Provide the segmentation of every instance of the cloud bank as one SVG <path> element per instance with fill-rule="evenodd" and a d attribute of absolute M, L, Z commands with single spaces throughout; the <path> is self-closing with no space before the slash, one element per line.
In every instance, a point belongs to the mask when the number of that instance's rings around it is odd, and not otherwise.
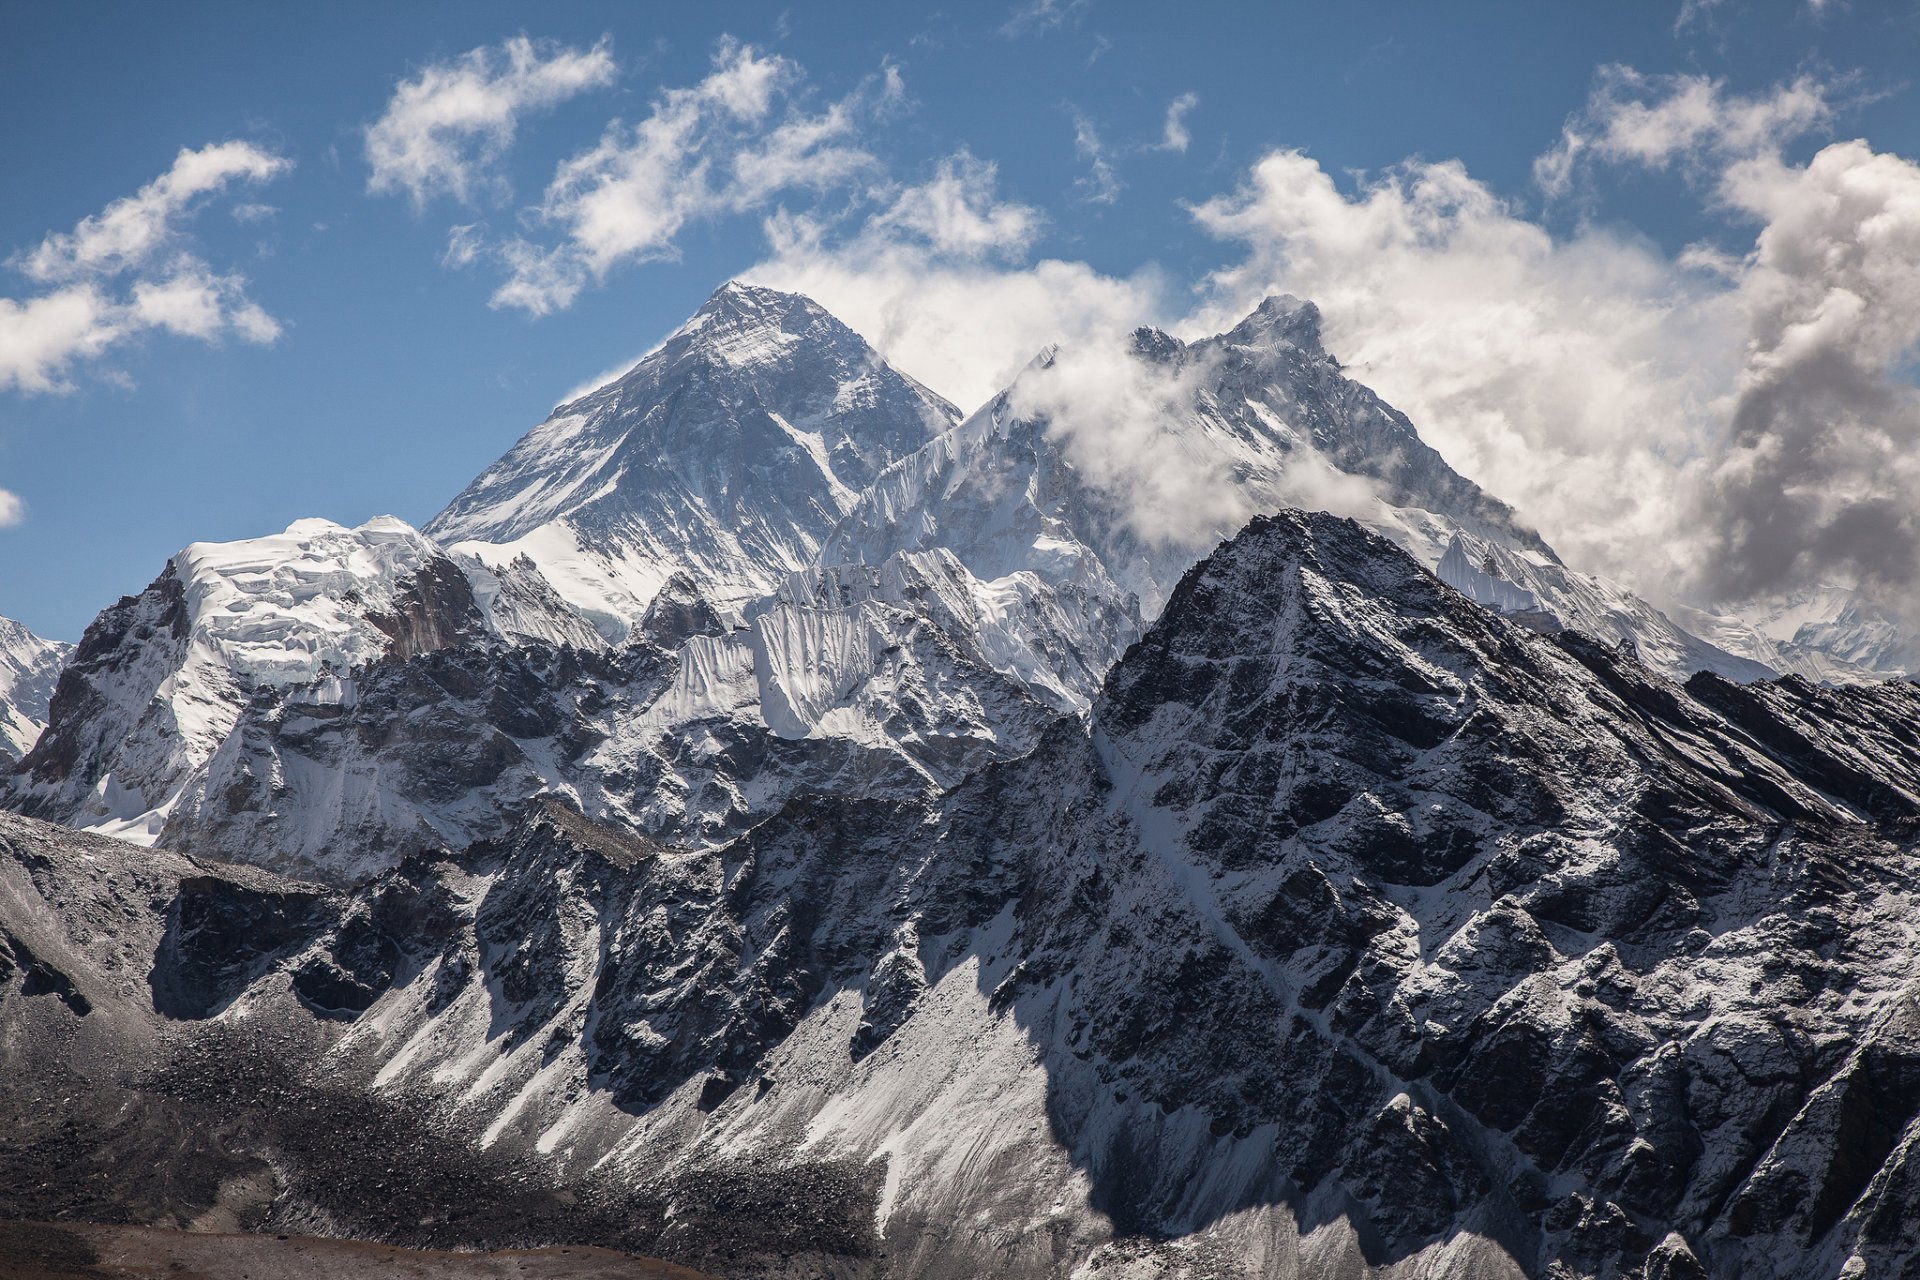
<path fill-rule="evenodd" d="M 1245 258 L 1208 281 L 1212 316 L 1228 315 L 1262 292 L 1285 289 L 1320 303 L 1330 346 L 1357 375 L 1407 412 L 1453 464 L 1516 507 L 1576 564 L 1618 576 L 1657 598 L 1746 603 L 1829 583 L 1900 593 L 1919 575 L 1920 419 L 1909 365 L 1920 342 L 1920 167 L 1857 141 L 1830 144 L 1802 165 L 1783 158 L 1787 143 L 1830 122 L 1836 87 L 1803 77 L 1764 96 L 1738 97 L 1700 77 L 1650 77 L 1611 67 L 1535 172 L 1551 196 L 1572 190 L 1589 164 L 1684 169 L 1708 206 L 1754 238 L 1744 253 L 1700 245 L 1670 258 L 1648 243 L 1589 225 L 1556 236 L 1452 162 L 1411 162 L 1344 193 L 1314 161 L 1294 151 L 1266 156 L 1239 190 L 1195 207 L 1200 226 L 1245 248 Z"/>

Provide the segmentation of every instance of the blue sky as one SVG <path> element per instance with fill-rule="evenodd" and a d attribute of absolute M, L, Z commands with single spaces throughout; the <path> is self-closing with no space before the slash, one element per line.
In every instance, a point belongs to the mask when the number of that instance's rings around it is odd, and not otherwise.
<path fill-rule="evenodd" d="M 1511 4 L 1173 5 L 1060 1 L 947 7 L 706 5 L 5 5 L 0 28 L 0 549 L 0 613 L 67 640 L 188 541 L 256 536 L 314 514 L 353 524 L 383 512 L 421 523 L 571 389 L 647 349 L 732 274 L 808 286 L 938 391 L 976 401 L 1040 342 L 1145 320 L 1200 331 L 1273 286 L 1325 295 L 1330 342 L 1452 458 L 1593 568 L 1700 595 L 1789 589 L 1823 573 L 1885 574 L 1842 539 L 1776 548 L 1752 521 L 1698 535 L 1655 508 L 1712 502 L 1729 511 L 1807 490 L 1804 473 L 1760 483 L 1717 464 L 1731 451 L 1778 457 L 1798 399 L 1751 399 L 1773 364 L 1740 353 L 1793 326 L 1781 296 L 1861 296 L 1878 360 L 1863 376 L 1909 385 L 1916 323 L 1896 299 L 1905 250 L 1874 241 L 1870 287 L 1801 279 L 1784 247 L 1827 192 L 1872 176 L 1883 216 L 1903 217 L 1910 157 L 1920 156 L 1920 6 L 1911 3 Z M 1909 427 L 1864 410 L 1856 449 L 1821 449 L 1820 494 L 1875 487 L 1876 510 L 1909 495 L 1885 460 Z M 433 92 L 464 75 L 496 128 L 441 129 Z M 612 176 L 641 161 L 663 165 L 672 206 L 637 206 Z M 102 248 L 103 211 L 132 198 L 144 240 Z M 34 304 L 79 293 L 100 309 L 88 324 Z M 645 121 L 677 140 L 636 159 Z M 1846 513 L 1816 503 L 1806 519 L 1844 532 Z M 197 187 L 175 158 L 206 151 Z"/>

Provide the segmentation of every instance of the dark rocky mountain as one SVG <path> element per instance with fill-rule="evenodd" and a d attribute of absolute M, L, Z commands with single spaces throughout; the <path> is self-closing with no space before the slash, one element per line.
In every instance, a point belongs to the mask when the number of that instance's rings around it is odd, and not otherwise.
<path fill-rule="evenodd" d="M 1577 632 L 1546 636 L 1477 606 L 1385 540 L 1346 520 L 1291 512 L 1260 519 L 1185 575 L 1082 718 L 1054 713 L 1025 755 L 976 769 L 945 793 L 794 792 L 736 836 L 702 843 L 594 822 L 560 796 L 528 803 L 504 832 L 335 890 L 0 816 L 0 927 L 5 940 L 0 1099 L 19 1138 L 1 1146 L 0 1215 L 189 1221 L 222 1210 L 246 1226 L 466 1246 L 567 1239 L 633 1249 L 733 1276 L 1920 1276 L 1920 1014 L 1914 992 L 1920 695 L 1909 685 L 1825 690 L 1794 679 L 1747 687 L 1707 674 L 1678 685 Z M 682 599 L 656 625 L 698 631 L 705 616 Z"/>

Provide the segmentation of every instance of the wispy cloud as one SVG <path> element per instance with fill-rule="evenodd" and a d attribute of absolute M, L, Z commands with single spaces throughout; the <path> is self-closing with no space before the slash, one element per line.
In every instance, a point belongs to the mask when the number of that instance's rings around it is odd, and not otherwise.
<path fill-rule="evenodd" d="M 1082 198 L 1090 203 L 1109 204 L 1117 200 L 1124 185 L 1107 154 L 1103 141 L 1091 119 L 1078 110 L 1071 113 L 1074 125 L 1074 142 L 1076 155 L 1087 164 L 1087 172 L 1075 181 L 1075 188 L 1082 192 Z"/>
<path fill-rule="evenodd" d="M 1630 163 L 1661 170 L 1676 164 L 1711 167 L 1729 159 L 1765 153 L 1832 122 L 1837 86 L 1806 74 L 1765 94 L 1746 96 L 1727 94 L 1724 83 L 1702 75 L 1647 75 L 1621 65 L 1601 67 L 1587 105 L 1564 124 L 1560 143 L 1534 161 L 1534 178 L 1549 195 L 1563 195 L 1571 188 L 1579 166 L 1589 162 Z"/>
<path fill-rule="evenodd" d="M 676 257 L 679 232 L 696 219 L 761 209 L 790 191 L 818 193 L 853 186 L 878 171 L 878 163 L 860 142 L 863 119 L 892 111 L 906 92 L 897 69 L 889 65 L 854 93 L 815 112 L 800 105 L 803 70 L 787 58 L 726 39 L 720 44 L 708 76 L 692 86 L 663 90 L 646 118 L 634 125 L 612 122 L 596 145 L 560 163 L 530 224 L 555 233 L 548 241 L 519 236 L 489 242 L 480 226 L 457 227 L 445 260 L 456 266 L 488 257 L 504 267 L 508 277 L 493 295 L 493 305 L 542 314 L 569 306 L 581 290 L 619 267 Z"/>
<path fill-rule="evenodd" d="M 16 493 L 0 488 L 0 528 L 14 527 L 24 522 L 26 515 L 26 504 Z"/>
<path fill-rule="evenodd" d="M 411 78 L 400 82 L 381 117 L 365 130 L 365 154 L 370 167 L 369 190 L 376 193 L 406 193 L 418 208 L 437 195 L 469 202 L 482 194 L 504 194 L 507 187 L 497 171 L 497 161 L 513 142 L 520 117 L 528 112 L 553 107 L 579 94 L 611 84 L 619 71 L 607 38 L 584 50 L 518 36 L 495 46 L 477 48 L 449 61 L 430 65 Z"/>
<path fill-rule="evenodd" d="M 238 274 L 217 272 L 188 249 L 181 228 L 206 202 L 237 183 L 262 183 L 290 170 L 290 160 L 244 141 L 231 141 L 180 151 L 170 169 L 134 193 L 81 220 L 71 231 L 49 233 L 35 249 L 14 256 L 8 263 L 33 282 L 52 287 L 24 299 L 0 297 L 0 388 L 42 393 L 69 390 L 73 366 L 99 357 L 109 348 L 146 332 L 164 331 L 213 343 L 230 334 L 253 343 L 270 343 L 280 335 L 280 324 L 246 296 L 244 279 Z"/>
<path fill-rule="evenodd" d="M 1186 116 L 1199 104 L 1198 94 L 1186 92 L 1173 99 L 1167 110 L 1163 128 L 1162 140 L 1149 149 L 1185 153 L 1191 142 L 1191 135 L 1185 123 Z"/>
<path fill-rule="evenodd" d="M 1028 35 L 1041 34 L 1079 21 L 1090 6 L 1091 0 L 1031 0 L 1015 7 L 998 30 L 1000 35 L 1008 39 L 1015 39 Z"/>
<path fill-rule="evenodd" d="M 199 202 L 237 182 L 260 182 L 280 176 L 291 168 L 291 161 L 244 141 L 228 141 L 193 150 L 182 149 L 170 169 L 131 196 L 116 200 L 99 213 L 86 217 L 70 232 L 49 233 L 38 247 L 13 262 L 28 278 L 44 283 L 115 274 L 142 266 L 171 244 L 181 220 L 192 213 Z"/>

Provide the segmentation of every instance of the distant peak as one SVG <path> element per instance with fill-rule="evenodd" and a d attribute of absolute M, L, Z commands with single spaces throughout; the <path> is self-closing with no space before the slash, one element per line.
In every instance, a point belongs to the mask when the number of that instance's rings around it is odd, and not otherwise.
<path fill-rule="evenodd" d="M 1168 359 L 1178 355 L 1185 345 L 1178 339 L 1153 326 L 1142 326 L 1135 330 L 1132 338 L 1134 354 L 1153 359 Z"/>
<path fill-rule="evenodd" d="M 1322 351 L 1321 314 L 1315 304 L 1287 294 L 1277 294 L 1266 297 L 1228 336 L 1236 342 L 1255 344 L 1278 340 L 1289 342 L 1302 349 Z"/>

